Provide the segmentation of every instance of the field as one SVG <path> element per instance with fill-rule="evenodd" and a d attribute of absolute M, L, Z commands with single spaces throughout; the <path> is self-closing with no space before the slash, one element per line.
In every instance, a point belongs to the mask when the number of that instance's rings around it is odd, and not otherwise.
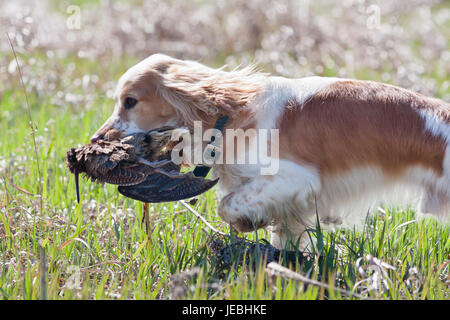
<path fill-rule="evenodd" d="M 299 77 L 314 74 L 376 80 L 390 83 L 450 101 L 450 5 L 448 1 L 348 1 L 340 5 L 332 1 L 190 1 L 47 1 L 1 2 L 0 8 L 0 77 L 0 298 L 5 299 L 370 299 L 450 299 L 450 226 L 429 219 L 417 220 L 415 212 L 402 208 L 383 208 L 367 218 L 363 228 L 323 232 L 319 225 L 309 231 L 312 242 L 308 261 L 293 267 L 295 271 L 322 284 L 314 285 L 269 274 L 256 251 L 247 256 L 247 268 L 234 255 L 225 270 L 209 246 L 212 230 L 178 202 L 151 206 L 150 229 L 148 235 L 142 219 L 142 204 L 122 197 L 113 186 L 81 181 L 81 204 L 76 203 L 74 179 L 65 167 L 64 158 L 69 147 L 85 144 L 113 110 L 112 92 L 115 82 L 128 67 L 152 53 L 161 52 L 185 59 L 194 59 L 215 67 L 227 64 L 229 69 L 256 61 L 262 71 L 290 77 Z M 194 209 L 221 232 L 230 233 L 229 227 L 216 214 L 218 199 L 213 189 L 198 197 Z M 5 31 L 9 34 L 19 59 L 30 107 L 22 89 L 17 66 Z M 250 240 L 271 239 L 267 230 L 245 234 Z"/>

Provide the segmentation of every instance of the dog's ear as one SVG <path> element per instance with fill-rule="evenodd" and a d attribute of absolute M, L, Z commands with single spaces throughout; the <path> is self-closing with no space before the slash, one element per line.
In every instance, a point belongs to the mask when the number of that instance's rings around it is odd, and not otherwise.
<path fill-rule="evenodd" d="M 220 69 L 213 69 L 192 61 L 183 61 L 178 60 L 168 63 L 160 63 L 154 69 L 154 79 L 156 82 L 157 90 L 165 100 L 175 108 L 187 125 L 192 125 L 195 120 L 200 120 L 212 125 L 219 116 L 228 115 L 233 117 L 249 105 L 261 91 L 264 84 L 265 75 L 255 71 L 253 67 L 227 72 Z"/>
<path fill-rule="evenodd" d="M 161 74 L 165 74 L 170 66 L 170 63 L 166 61 L 160 61 L 155 64 L 154 68 L 157 72 Z"/>

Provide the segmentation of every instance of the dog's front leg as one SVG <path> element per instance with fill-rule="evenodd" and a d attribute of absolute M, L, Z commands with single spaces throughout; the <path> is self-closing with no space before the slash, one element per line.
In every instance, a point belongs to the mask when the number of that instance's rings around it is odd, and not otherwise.
<path fill-rule="evenodd" d="M 220 203 L 218 212 L 222 219 L 229 223 L 236 229 L 241 232 L 247 232 L 256 230 L 273 224 L 282 225 L 287 221 L 294 221 L 299 224 L 303 224 L 302 218 L 308 219 L 311 214 L 314 215 L 314 196 L 320 189 L 320 180 L 318 175 L 315 170 L 286 161 L 280 161 L 280 167 L 279 172 L 275 175 L 262 175 L 253 177 L 245 184 L 234 190 L 223 198 Z"/>
<path fill-rule="evenodd" d="M 270 182 L 265 178 L 257 177 L 224 197 L 221 201 L 219 207 L 218 212 L 222 219 L 227 222 L 240 232 L 248 232 L 263 228 L 270 224 L 273 213 L 268 208 L 270 202 L 274 202 L 273 195 L 268 194 L 266 191 L 270 186 Z"/>

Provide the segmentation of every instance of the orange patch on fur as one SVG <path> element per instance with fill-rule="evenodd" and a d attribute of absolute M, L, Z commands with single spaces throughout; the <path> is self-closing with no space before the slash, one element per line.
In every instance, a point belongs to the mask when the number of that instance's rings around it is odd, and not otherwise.
<path fill-rule="evenodd" d="M 339 81 L 320 91 L 303 105 L 291 100 L 279 122 L 280 134 L 280 157 L 295 161 L 314 165 L 324 174 L 330 175 L 364 166 L 377 166 L 393 176 L 400 174 L 407 168 L 418 165 L 435 170 L 438 175 L 442 175 L 446 144 L 442 138 L 435 136 L 425 128 L 425 119 L 416 111 L 421 110 L 433 113 L 448 123 L 450 118 L 450 106 L 445 102 L 420 95 L 404 89 L 370 81 Z"/>

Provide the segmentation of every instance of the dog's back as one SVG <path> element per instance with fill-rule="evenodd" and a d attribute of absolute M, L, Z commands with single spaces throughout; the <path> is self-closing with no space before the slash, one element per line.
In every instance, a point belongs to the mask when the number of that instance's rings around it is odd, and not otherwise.
<path fill-rule="evenodd" d="M 321 186 L 318 196 L 318 209 L 330 220 L 338 220 L 354 211 L 366 211 L 380 200 L 405 204 L 406 201 L 417 203 L 420 192 L 425 191 L 420 210 L 425 213 L 431 213 L 443 216 L 450 214 L 450 105 L 443 101 L 426 97 L 401 88 L 369 81 L 342 80 L 334 83 L 319 91 L 304 103 L 298 103 L 294 100 L 290 100 L 283 115 L 279 120 L 280 136 L 280 157 L 287 157 L 302 165 L 311 165 L 319 171 Z"/>

